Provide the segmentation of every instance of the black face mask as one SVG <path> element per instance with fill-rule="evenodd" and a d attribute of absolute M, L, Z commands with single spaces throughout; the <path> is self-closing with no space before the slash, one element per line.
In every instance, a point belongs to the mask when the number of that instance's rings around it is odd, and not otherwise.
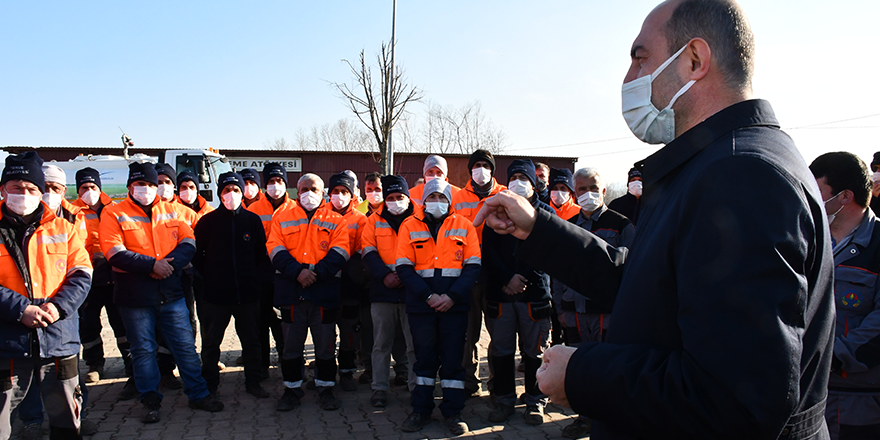
<path fill-rule="evenodd" d="M 537 188 L 536 188 L 538 192 L 543 192 L 547 187 L 547 183 L 541 179 L 539 179 L 541 178 L 537 179 Z"/>

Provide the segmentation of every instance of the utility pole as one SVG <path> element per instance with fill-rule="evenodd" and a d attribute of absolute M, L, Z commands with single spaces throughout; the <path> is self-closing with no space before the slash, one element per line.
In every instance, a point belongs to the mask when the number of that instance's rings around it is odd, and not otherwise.
<path fill-rule="evenodd" d="M 393 0 L 392 28 L 391 45 L 391 63 L 387 90 L 385 99 L 386 105 L 386 109 L 391 106 L 390 112 L 393 114 L 394 97 L 394 76 L 395 64 L 394 57 L 396 42 L 395 36 L 396 26 L 396 10 L 397 0 Z M 386 141 L 387 145 L 386 167 L 385 174 L 390 175 L 394 173 L 394 152 L 392 144 L 392 135 L 393 127 L 389 127 L 388 133 Z M 391 117 L 388 123 L 392 123 Z"/>

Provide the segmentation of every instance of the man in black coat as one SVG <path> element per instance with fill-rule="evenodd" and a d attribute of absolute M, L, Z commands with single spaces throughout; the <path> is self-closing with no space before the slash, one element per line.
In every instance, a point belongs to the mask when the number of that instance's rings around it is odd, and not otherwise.
<path fill-rule="evenodd" d="M 828 431 L 823 417 L 832 353 L 834 316 L 831 245 L 820 191 L 791 139 L 781 131 L 768 102 L 750 99 L 754 44 L 748 22 L 736 3 L 728 0 L 674 0 L 661 4 L 648 16 L 632 48 L 632 63 L 623 87 L 624 116 L 635 135 L 647 142 L 668 144 L 638 165 L 645 183 L 641 214 L 631 253 L 609 245 L 591 233 L 545 213 L 504 192 L 487 201 L 476 221 L 521 239 L 516 256 L 579 291 L 591 291 L 591 299 L 613 306 L 614 316 L 604 343 L 590 342 L 576 349 L 556 345 L 546 352 L 537 382 L 551 399 L 593 419 L 592 439 L 671 438 L 828 439 Z"/>
<path fill-rule="evenodd" d="M 269 264 L 264 230 L 259 216 L 243 208 L 241 204 L 245 181 L 239 173 L 223 173 L 219 178 L 218 193 L 223 205 L 202 217 L 194 229 L 197 251 L 192 263 L 204 277 L 205 295 L 198 307 L 202 338 L 202 374 L 207 382 L 209 391 L 215 394 L 219 384 L 219 368 L 220 345 L 231 317 L 235 317 L 235 327 L 241 343 L 245 377 L 246 392 L 260 398 L 268 397 L 269 393 L 258 383 L 262 380 L 261 356 L 259 334 L 259 294 L 253 287 L 259 285 L 259 270 Z"/>

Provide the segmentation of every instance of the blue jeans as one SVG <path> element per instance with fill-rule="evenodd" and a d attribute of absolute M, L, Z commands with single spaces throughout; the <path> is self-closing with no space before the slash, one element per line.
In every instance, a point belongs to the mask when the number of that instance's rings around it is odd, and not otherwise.
<path fill-rule="evenodd" d="M 146 393 L 155 393 L 162 397 L 158 390 L 160 375 L 157 359 L 156 329 L 158 328 L 177 362 L 179 372 L 184 384 L 184 392 L 191 401 L 198 401 L 208 396 L 207 384 L 201 374 L 201 366 L 195 349 L 194 338 L 189 318 L 189 310 L 183 297 L 165 304 L 148 307 L 119 307 L 131 347 L 132 361 L 135 383 L 142 400 Z"/>

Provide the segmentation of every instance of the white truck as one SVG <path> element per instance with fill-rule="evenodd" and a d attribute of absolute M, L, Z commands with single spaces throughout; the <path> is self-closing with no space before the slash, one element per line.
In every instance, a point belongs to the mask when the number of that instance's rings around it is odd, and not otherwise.
<path fill-rule="evenodd" d="M 98 170 L 102 181 L 102 190 L 115 200 L 124 199 L 127 195 L 128 165 L 133 162 L 167 163 L 174 167 L 178 174 L 184 171 L 189 171 L 196 175 L 198 180 L 197 184 L 200 195 L 215 208 L 219 206 L 220 201 L 217 195 L 217 180 L 220 174 L 233 170 L 229 164 L 227 158 L 214 150 L 161 150 L 157 156 L 149 156 L 142 154 L 137 154 L 129 156 L 97 155 L 81 155 L 69 161 L 48 161 L 44 163 L 55 165 L 64 170 L 67 178 L 67 190 L 66 199 L 72 200 L 77 198 L 75 179 L 76 171 L 88 167 Z"/>

